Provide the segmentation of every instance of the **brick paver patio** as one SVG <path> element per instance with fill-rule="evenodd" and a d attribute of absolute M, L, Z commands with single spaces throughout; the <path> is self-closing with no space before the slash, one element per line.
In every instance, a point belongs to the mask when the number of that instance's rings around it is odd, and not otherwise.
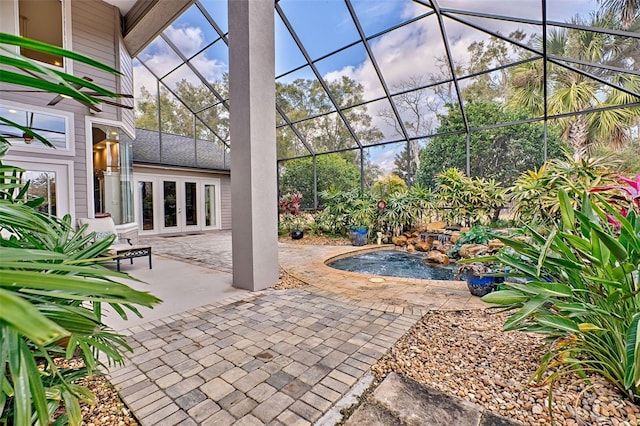
<path fill-rule="evenodd" d="M 269 290 L 240 296 L 127 330 L 128 340 L 135 351 L 129 355 L 126 367 L 111 372 L 111 379 L 126 403 L 143 425 L 257 425 L 261 424 L 308 425 L 316 421 L 360 379 L 370 368 L 418 319 L 419 315 L 388 312 L 376 308 L 373 303 L 355 305 L 351 299 L 311 287 L 283 291 Z"/>
<path fill-rule="evenodd" d="M 382 280 L 370 281 L 369 276 L 336 270 L 325 265 L 325 259 L 348 254 L 354 247 L 304 246 L 278 244 L 281 266 L 295 276 L 310 284 L 304 288 L 241 293 L 213 304 L 188 309 L 184 312 L 124 330 L 134 353 L 128 354 L 125 367 L 111 370 L 110 377 L 126 404 L 143 425 L 309 425 L 319 420 L 323 424 L 332 424 L 338 402 L 351 390 L 368 386 L 364 376 L 382 355 L 429 309 L 477 309 L 483 305 L 471 296 L 463 283 L 407 279 L 386 277 Z M 172 237 L 145 237 L 159 255 L 199 265 L 226 274 L 231 272 L 231 240 L 229 232 Z"/>

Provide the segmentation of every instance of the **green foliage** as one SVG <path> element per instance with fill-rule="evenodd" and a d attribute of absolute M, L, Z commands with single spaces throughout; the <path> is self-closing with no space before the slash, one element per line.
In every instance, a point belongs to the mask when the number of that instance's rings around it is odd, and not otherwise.
<path fill-rule="evenodd" d="M 326 215 L 324 220 L 333 224 L 333 226 L 329 233 L 345 235 L 350 227 L 357 226 L 361 226 L 368 227 L 372 225 L 374 220 L 377 200 L 373 198 L 370 194 L 361 192 L 356 190 L 348 191 L 341 191 L 334 187 L 332 187 L 322 193 L 322 198 L 325 206 L 323 215 Z"/>
<path fill-rule="evenodd" d="M 373 186 L 371 190 L 372 195 L 376 198 L 380 200 L 387 200 L 390 196 L 400 192 L 407 191 L 407 186 L 404 180 L 400 177 L 394 174 L 390 174 L 378 180 Z"/>
<path fill-rule="evenodd" d="M 381 231 L 395 235 L 399 235 L 405 230 L 412 229 L 417 223 L 422 222 L 428 217 L 430 217 L 434 209 L 434 195 L 429 191 L 420 185 L 414 185 L 408 190 L 396 192 L 386 199 L 386 207 L 383 211 L 379 212 L 378 221 L 378 226 Z"/>
<path fill-rule="evenodd" d="M 493 179 L 505 186 L 509 186 L 522 172 L 539 167 L 544 161 L 543 145 L 544 135 L 544 126 L 539 123 L 530 123 L 507 127 L 498 127 L 481 131 L 474 131 L 469 135 L 471 176 Z M 418 181 L 428 188 L 434 188 L 436 184 L 436 176 L 447 169 L 456 168 L 466 171 L 466 134 L 453 134 L 430 139 L 421 153 Z M 471 128 L 516 121 L 530 117 L 520 109 L 508 109 L 495 102 L 472 100 L 465 105 L 467 115 Z M 462 126 L 463 120 L 458 106 L 448 105 L 448 114 L 440 116 L 441 123 L 436 133 L 458 132 L 464 130 Z M 550 131 L 547 138 L 548 148 L 548 158 L 555 158 L 562 155 L 562 144 L 557 134 Z"/>
<path fill-rule="evenodd" d="M 355 191 L 343 192 L 333 188 L 324 192 L 322 196 L 326 206 L 322 213 L 321 219 L 326 232 L 334 234 L 345 234 L 350 227 L 366 227 L 371 231 L 376 230 L 397 235 L 404 230 L 413 228 L 415 224 L 430 216 L 434 208 L 434 194 L 419 185 L 415 185 L 409 189 L 396 192 L 386 198 L 386 208 L 381 211 L 377 205 L 379 198 L 374 196 L 370 193 Z M 329 222 L 332 226 L 328 227 Z"/>
<path fill-rule="evenodd" d="M 551 115 L 567 115 L 550 124 L 557 129 L 576 153 L 583 155 L 590 152 L 594 146 L 605 144 L 618 148 L 630 141 L 640 115 L 640 107 L 607 108 L 613 106 L 630 104 L 638 101 L 638 97 L 618 90 L 615 86 L 623 87 L 637 94 L 640 87 L 640 77 L 628 76 L 602 68 L 588 70 L 599 77 L 600 81 L 554 63 L 547 65 L 538 61 L 528 61 L 512 68 L 508 96 L 508 105 L 526 108 L 531 116 L 540 117 L 546 112 Z M 640 42 L 633 37 L 614 37 L 599 31 L 577 31 L 561 28 L 549 30 L 545 47 L 549 55 L 559 56 L 616 67 L 635 62 Z M 576 17 L 571 20 L 571 24 L 597 28 L 619 28 L 619 19 L 615 17 L 616 13 L 606 8 L 589 15 L 588 19 Z M 543 49 L 543 38 L 538 35 L 532 43 L 536 49 Z M 573 113 L 600 108 L 605 110 L 595 113 L 574 115 Z M 543 102 L 545 91 L 547 95 L 547 102 Z"/>
<path fill-rule="evenodd" d="M 459 251 L 461 246 L 465 244 L 486 244 L 492 237 L 491 230 L 487 226 L 477 225 L 472 227 L 469 231 L 463 232 L 460 233 L 460 236 L 453 247 L 450 252 L 450 256 L 456 256 Z"/>
<path fill-rule="evenodd" d="M 325 199 L 319 194 L 331 188 L 338 191 L 350 191 L 359 188 L 359 184 L 360 176 L 358 168 L 351 162 L 336 154 L 316 156 L 317 178 L 317 187 L 320 203 L 324 205 Z M 288 193 L 298 192 L 302 194 L 303 198 L 303 206 L 307 208 L 313 207 L 314 194 L 313 187 L 313 159 L 309 157 L 287 161 L 285 165 L 285 170 L 281 179 L 281 193 Z"/>
<path fill-rule="evenodd" d="M 558 159 L 550 160 L 537 170 L 524 173 L 515 181 L 510 193 L 510 198 L 514 205 L 514 211 L 516 218 L 525 223 L 538 223 L 548 225 L 555 223 L 560 219 L 560 207 L 557 201 L 559 190 L 564 190 L 568 195 L 574 208 L 578 207 L 581 201 L 581 193 L 595 187 L 606 186 L 615 183 L 615 174 L 616 164 L 608 158 L 587 158 L 577 159 L 567 153 L 564 160 Z"/>
<path fill-rule="evenodd" d="M 49 424 L 54 413 L 64 404 L 66 414 L 55 422 L 77 425 L 82 421 L 78 400 L 92 400 L 91 392 L 73 382 L 94 372 L 98 366 L 123 363 L 121 351 L 128 348 L 122 336 L 109 329 L 102 321 L 102 307 L 107 304 L 124 319 L 128 311 L 139 315 L 135 305 L 151 307 L 160 301 L 148 293 L 134 290 L 119 281 L 128 275 L 111 271 L 96 263 L 96 257 L 106 251 L 113 241 L 112 235 L 93 244 L 93 235 L 83 236 L 84 229 L 74 233 L 70 215 L 60 219 L 36 210 L 43 199 L 25 200 L 29 184 L 22 181 L 24 170 L 0 163 L 0 259 L 0 372 L 0 423 L 18 425 Z M 70 85 L 78 83 L 105 96 L 119 96 L 76 77 L 45 67 L 34 61 L 16 54 L 14 58 L 0 55 L 0 64 L 28 71 L 30 76 L 20 76 L 3 70 L 0 79 L 10 84 L 63 94 L 89 105 L 98 104 L 99 100 Z M 88 58 L 31 40 L 0 34 L 0 42 L 64 56 L 108 72 L 117 72 Z M 57 367 L 56 359 L 81 356 L 86 368 L 79 370 L 70 370 Z M 9 141 L 0 137 L 0 158 L 7 151 Z M 34 133 L 36 139 L 50 146 L 41 136 Z M 45 76 L 54 82 L 42 80 Z"/>
<path fill-rule="evenodd" d="M 552 373 L 546 378 L 551 385 L 558 376 L 575 372 L 586 378 L 589 373 L 599 373 L 633 401 L 640 400 L 640 220 L 637 210 L 630 210 L 625 218 L 599 195 L 582 193 L 581 209 L 574 209 L 571 196 L 560 188 L 558 201 L 561 219 L 548 235 L 541 235 L 531 227 L 527 227 L 529 240 L 500 238 L 509 249 L 482 260 L 499 262 L 511 270 L 510 274 L 527 279 L 527 284 L 505 283 L 505 289 L 484 297 L 485 302 L 494 303 L 515 311 L 504 324 L 505 330 L 520 330 L 547 335 L 554 343 L 543 358 L 535 378 L 541 382 L 550 368 Z M 615 219 L 619 226 L 608 224 L 607 215 Z"/>
<path fill-rule="evenodd" d="M 56 358 L 73 356 L 78 352 L 83 359 L 87 368 L 80 375 L 92 374 L 98 365 L 122 363 L 121 349 L 128 348 L 122 336 L 110 330 L 102 321 L 102 305 L 106 303 L 125 319 L 127 310 L 139 315 L 133 305 L 152 306 L 160 300 L 144 292 L 136 291 L 118 281 L 128 276 L 107 269 L 95 263 L 95 257 L 106 251 L 113 241 L 113 236 L 92 244 L 93 235 L 84 237 L 82 232 L 74 232 L 69 215 L 61 219 L 39 212 L 35 208 L 42 200 L 22 202 L 27 186 L 21 182 L 22 169 L 0 164 L 5 180 L 0 186 L 0 229 L 9 236 L 0 239 L 0 303 L 3 307 L 0 313 L 0 368 L 4 373 L 0 397 L 2 412 L 0 419 L 17 424 L 31 424 L 31 414 L 34 410 L 41 424 L 46 424 L 53 412 L 64 399 L 69 415 L 79 399 L 87 400 L 91 395 L 85 389 L 70 383 L 79 373 L 74 371 L 59 369 L 54 362 Z"/>
<path fill-rule="evenodd" d="M 481 178 L 469 178 L 457 169 L 453 168 L 441 173 L 437 176 L 436 197 L 438 207 L 444 220 L 451 224 L 462 224 L 469 226 L 479 223 L 488 223 L 492 220 L 496 220 L 500 210 L 505 202 L 505 190 L 493 180 L 488 180 Z"/>
<path fill-rule="evenodd" d="M 621 148 L 620 150 L 614 150 L 605 146 L 596 147 L 592 154 L 592 157 L 597 158 L 607 157 L 611 159 L 618 173 L 622 174 L 633 175 L 640 173 L 640 139 L 635 139 Z"/>

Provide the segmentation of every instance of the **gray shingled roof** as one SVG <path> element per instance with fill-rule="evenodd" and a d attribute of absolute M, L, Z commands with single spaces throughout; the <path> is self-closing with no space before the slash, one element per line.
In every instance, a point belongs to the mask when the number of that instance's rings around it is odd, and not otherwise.
<path fill-rule="evenodd" d="M 225 152 L 223 146 L 213 141 L 199 139 L 166 133 L 162 133 L 162 142 L 160 142 L 160 132 L 136 128 L 136 137 L 133 141 L 133 162 L 142 163 L 221 170 L 230 170 L 230 154 Z"/>

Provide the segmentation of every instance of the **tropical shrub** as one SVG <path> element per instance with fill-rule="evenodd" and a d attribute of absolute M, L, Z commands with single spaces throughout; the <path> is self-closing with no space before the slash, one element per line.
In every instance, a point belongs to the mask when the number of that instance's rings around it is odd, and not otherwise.
<path fill-rule="evenodd" d="M 459 224 L 471 226 L 477 223 L 485 224 L 498 219 L 500 209 L 504 206 L 506 191 L 492 179 L 474 178 L 467 177 L 459 169 L 451 168 L 437 175 L 437 183 L 435 192 L 439 210 L 444 221 L 453 224 Z"/>
<path fill-rule="evenodd" d="M 294 193 L 292 194 L 288 194 L 282 197 L 278 204 L 280 216 L 279 221 L 279 233 L 289 233 L 293 231 L 304 230 L 306 222 L 301 215 L 301 205 L 303 197 L 300 193 Z"/>
<path fill-rule="evenodd" d="M 404 230 L 409 230 L 415 227 L 417 223 L 422 222 L 432 214 L 434 210 L 434 197 L 432 192 L 419 185 L 414 185 L 409 190 L 395 192 L 385 199 L 386 205 L 384 209 L 378 212 L 378 228 L 386 234 L 400 235 Z"/>
<path fill-rule="evenodd" d="M 113 241 L 113 235 L 93 244 L 94 235 L 84 236 L 82 232 L 74 232 L 69 215 L 61 219 L 36 210 L 42 199 L 23 202 L 28 185 L 21 182 L 22 169 L 0 163 L 4 178 L 0 186 L 0 229 L 6 237 L 0 238 L 0 306 L 0 369 L 3 373 L 0 391 L 0 421 L 21 425 L 35 423 L 46 424 L 60 405 L 64 403 L 67 417 L 62 420 L 74 424 L 80 424 L 79 400 L 91 400 L 92 395 L 84 388 L 73 383 L 78 379 L 93 374 L 97 366 L 119 364 L 123 361 L 121 349 L 129 349 L 122 336 L 112 331 L 103 323 L 102 308 L 106 303 L 123 318 L 127 317 L 126 309 L 139 316 L 134 305 L 151 306 L 160 301 L 146 292 L 136 291 L 118 281 L 128 275 L 111 271 L 96 263 L 96 257 L 107 250 Z M 62 369 L 56 365 L 57 359 L 81 356 L 86 368 L 79 370 Z"/>
<path fill-rule="evenodd" d="M 558 198 L 560 220 L 548 235 L 542 235 L 527 225 L 529 241 L 499 237 L 508 248 L 482 260 L 499 262 L 511 270 L 510 274 L 528 280 L 526 284 L 505 282 L 503 290 L 485 296 L 483 300 L 515 311 L 504 324 L 504 330 L 518 330 L 546 334 L 553 343 L 543 358 L 535 377 L 539 381 L 547 380 L 551 387 L 558 376 L 575 373 L 588 380 L 588 374 L 599 373 L 633 401 L 640 401 L 640 219 L 638 209 L 631 204 L 625 217 L 599 194 L 582 193 L 581 209 L 574 209 L 572 196 L 560 187 Z"/>
<path fill-rule="evenodd" d="M 560 218 L 560 207 L 557 201 L 559 190 L 563 190 L 569 195 L 572 208 L 578 208 L 581 200 L 581 194 L 595 187 L 611 185 L 615 183 L 615 176 L 616 164 L 609 157 L 576 159 L 566 151 L 564 159 L 554 159 L 545 163 L 537 170 L 530 170 L 524 173 L 515 181 L 513 186 L 510 190 L 510 199 L 514 206 L 514 213 L 517 219 L 525 223 L 537 223 L 545 225 L 550 225 L 557 222 Z"/>

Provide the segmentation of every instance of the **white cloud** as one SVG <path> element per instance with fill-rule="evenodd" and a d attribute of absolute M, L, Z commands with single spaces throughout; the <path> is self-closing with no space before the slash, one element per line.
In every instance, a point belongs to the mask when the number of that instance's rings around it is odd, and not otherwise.
<path fill-rule="evenodd" d="M 384 175 L 387 175 L 391 173 L 395 167 L 394 162 L 396 154 L 402 150 L 401 144 L 395 145 L 388 146 L 381 148 L 381 152 L 377 154 L 372 153 L 371 157 L 374 164 L 378 165 L 382 170 Z"/>
<path fill-rule="evenodd" d="M 198 27 L 188 27 L 188 26 L 177 28 L 171 25 L 164 32 L 168 37 L 186 57 L 190 57 L 202 48 L 204 44 L 204 37 L 202 29 Z"/>
<path fill-rule="evenodd" d="M 202 49 L 208 41 L 204 39 L 203 31 L 197 27 L 186 27 L 177 28 L 171 25 L 164 32 L 186 57 L 190 57 Z M 141 58 L 147 66 L 153 70 L 158 69 L 164 69 L 168 66 L 178 65 L 175 54 L 169 46 L 163 43 L 153 43 L 147 50 L 153 54 L 142 54 Z M 205 52 L 194 58 L 190 61 L 202 76 L 210 81 L 221 79 L 222 74 L 228 71 L 228 64 L 214 58 L 208 58 Z M 140 65 L 134 68 L 134 85 L 136 98 L 140 95 L 142 86 L 154 94 L 156 88 L 156 78 Z M 201 84 L 200 80 L 186 67 L 177 70 L 167 77 L 165 82 L 170 86 L 184 79 L 196 85 Z"/>

